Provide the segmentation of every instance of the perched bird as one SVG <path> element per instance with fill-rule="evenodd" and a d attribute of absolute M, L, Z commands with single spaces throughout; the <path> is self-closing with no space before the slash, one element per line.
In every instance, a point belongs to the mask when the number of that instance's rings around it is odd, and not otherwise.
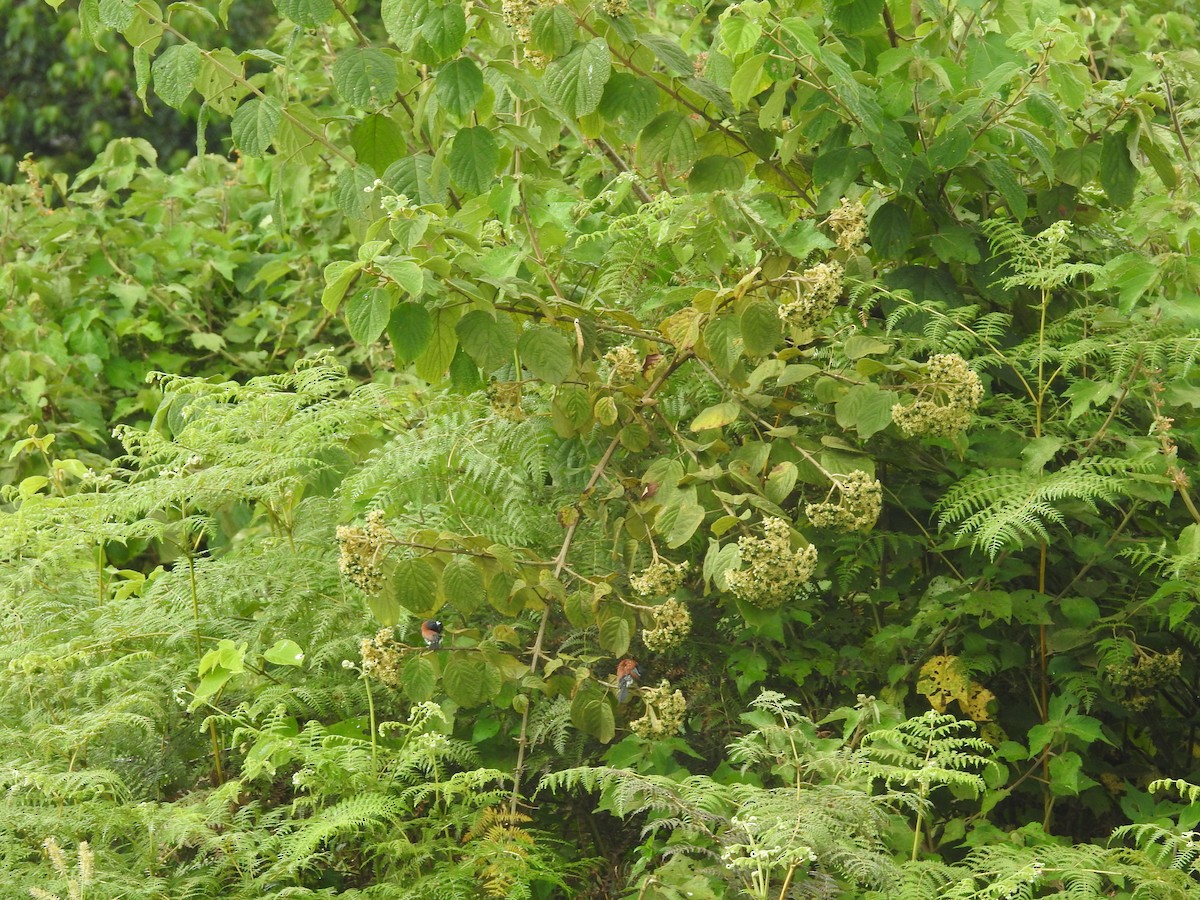
<path fill-rule="evenodd" d="M 618 692 L 617 698 L 619 703 L 623 703 L 627 700 L 630 689 L 635 681 L 641 677 L 642 673 L 637 662 L 631 658 L 624 658 L 618 664 L 616 668 Z"/>
<path fill-rule="evenodd" d="M 443 623 L 437 620 L 430 619 L 424 621 L 421 626 L 421 635 L 427 647 L 436 650 L 440 648 L 443 634 Z"/>

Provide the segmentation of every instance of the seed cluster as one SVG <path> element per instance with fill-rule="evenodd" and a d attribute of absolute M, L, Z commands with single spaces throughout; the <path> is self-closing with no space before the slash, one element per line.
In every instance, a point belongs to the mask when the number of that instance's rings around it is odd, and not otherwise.
<path fill-rule="evenodd" d="M 389 545 L 396 539 L 383 523 L 384 515 L 379 509 L 368 513 L 365 528 L 353 526 L 338 526 L 336 533 L 339 549 L 338 566 L 341 573 L 364 592 L 370 594 L 377 593 L 382 586 L 383 576 L 381 561 Z"/>
<path fill-rule="evenodd" d="M 788 326 L 800 328 L 813 327 L 826 317 L 833 309 L 841 295 L 844 269 L 838 262 L 823 262 L 805 270 L 795 282 L 795 299 L 781 305 L 778 311 L 781 320 Z"/>
<path fill-rule="evenodd" d="M 602 0 L 602 6 L 605 13 L 612 18 L 617 18 L 624 15 L 629 10 L 629 0 Z"/>
<path fill-rule="evenodd" d="M 1182 662 L 1181 651 L 1177 649 L 1169 654 L 1151 653 L 1140 655 L 1135 660 L 1112 665 L 1107 668 L 1108 677 L 1115 684 L 1141 690 L 1152 689 L 1170 681 L 1180 674 Z"/>
<path fill-rule="evenodd" d="M 493 382 L 488 389 L 488 393 L 490 404 L 494 412 L 500 417 L 515 422 L 520 422 L 526 418 L 526 414 L 521 404 L 522 393 L 520 384 L 515 382 Z"/>
<path fill-rule="evenodd" d="M 395 639 L 394 630 L 389 627 L 380 630 L 374 637 L 364 638 L 360 644 L 361 667 L 364 674 L 371 676 L 383 683 L 395 687 L 401 686 L 401 667 L 404 658 L 402 647 Z"/>
<path fill-rule="evenodd" d="M 969 427 L 973 414 L 983 397 L 983 387 L 978 375 L 971 370 L 963 358 L 955 354 L 937 354 L 930 357 L 926 365 L 926 378 L 919 386 L 917 399 L 910 404 L 896 403 L 892 409 L 892 419 L 907 436 L 926 435 L 937 437 L 952 437 L 962 433 Z"/>
<path fill-rule="evenodd" d="M 856 251 L 867 237 L 867 223 L 865 206 L 858 200 L 852 201 L 842 198 L 840 206 L 829 214 L 826 222 L 834 231 L 838 248 L 848 252 Z"/>
<path fill-rule="evenodd" d="M 636 734 L 645 739 L 660 739 L 672 736 L 681 730 L 685 721 L 687 706 L 686 699 L 681 691 L 672 689 L 671 683 L 664 678 L 656 688 L 642 688 L 641 696 L 645 706 L 645 711 L 642 717 L 630 722 L 630 728 Z"/>
<path fill-rule="evenodd" d="M 869 530 L 877 521 L 882 508 L 882 487 L 880 482 L 863 471 L 856 471 L 835 477 L 833 486 L 838 492 L 838 501 L 807 504 L 804 513 L 814 526 L 835 528 L 844 531 Z"/>
<path fill-rule="evenodd" d="M 666 560 L 658 559 L 648 565 L 646 569 L 630 578 L 632 589 L 641 597 L 648 598 L 669 596 L 674 593 L 682 583 L 686 573 L 690 568 L 690 562 L 673 563 Z"/>
<path fill-rule="evenodd" d="M 816 548 L 811 545 L 795 552 L 790 548 L 790 524 L 784 519 L 772 516 L 764 521 L 762 538 L 747 536 L 739 537 L 738 544 L 742 567 L 726 576 L 728 587 L 737 597 L 762 608 L 775 608 L 795 596 L 802 586 L 810 580 L 815 569 L 817 558 Z"/>
<path fill-rule="evenodd" d="M 642 361 L 635 348 L 625 345 L 614 348 L 604 355 L 604 359 L 608 366 L 607 382 L 611 385 L 618 386 L 633 383 L 642 373 Z"/>
<path fill-rule="evenodd" d="M 653 610 L 654 627 L 642 632 L 642 643 L 651 651 L 660 652 L 676 646 L 684 641 L 690 633 L 692 621 L 688 608 L 681 602 L 673 598 Z"/>

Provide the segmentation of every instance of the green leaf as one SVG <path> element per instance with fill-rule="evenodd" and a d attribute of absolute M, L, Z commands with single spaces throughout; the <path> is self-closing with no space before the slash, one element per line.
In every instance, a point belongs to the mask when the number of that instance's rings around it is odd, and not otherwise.
<path fill-rule="evenodd" d="M 680 507 L 677 515 L 666 537 L 668 548 L 675 549 L 682 546 L 688 542 L 703 523 L 705 516 L 705 509 L 697 504 L 687 503 Z"/>
<path fill-rule="evenodd" d="M 641 45 L 647 47 L 666 68 L 673 74 L 679 76 L 689 76 L 693 74 L 694 69 L 692 61 L 685 51 L 681 48 L 679 38 L 649 33 L 641 33 L 637 39 Z"/>
<path fill-rule="evenodd" d="M 588 679 L 581 684 L 571 704 L 570 716 L 572 724 L 581 732 L 596 738 L 603 743 L 609 743 L 615 735 L 615 715 L 612 701 L 607 690 L 593 679 Z"/>
<path fill-rule="evenodd" d="M 690 121 L 682 112 L 670 111 L 658 116 L 644 128 L 638 141 L 637 156 L 640 165 L 652 167 L 660 162 L 680 171 L 688 169 L 696 159 L 697 146 Z"/>
<path fill-rule="evenodd" d="M 627 72 L 614 72 L 606 84 L 598 110 L 606 120 L 623 123 L 629 129 L 638 131 L 657 114 L 660 100 L 659 91 L 650 79 Z"/>
<path fill-rule="evenodd" d="M 843 352 L 847 359 L 856 360 L 866 356 L 882 354 L 891 351 L 893 344 L 867 335 L 855 334 L 847 338 L 843 345 Z"/>
<path fill-rule="evenodd" d="M 243 65 L 232 51 L 225 48 L 220 48 L 211 52 L 202 58 L 199 72 L 195 82 L 195 88 L 205 99 L 212 109 L 224 115 L 233 115 L 241 99 L 249 91 L 240 80 L 244 73 Z"/>
<path fill-rule="evenodd" d="M 414 654 L 408 656 L 401 668 L 401 683 L 404 691 L 410 700 L 417 702 L 424 702 L 432 698 L 436 682 L 436 674 L 433 660 L 428 656 L 423 654 L 419 655 Z"/>
<path fill-rule="evenodd" d="M 463 6 L 457 2 L 451 2 L 443 5 L 431 6 L 421 24 L 420 34 L 439 58 L 446 58 L 459 51 L 464 46 L 466 34 L 466 20 Z"/>
<path fill-rule="evenodd" d="M 353 295 L 347 304 L 346 310 L 347 326 L 352 338 L 360 345 L 367 345 L 375 342 L 383 332 L 389 321 L 395 296 L 394 291 L 384 287 L 374 287 L 367 290 L 360 291 Z"/>
<path fill-rule="evenodd" d="M 307 28 L 314 28 L 327 22 L 334 15 L 335 7 L 331 0 L 275 0 L 276 7 L 281 15 L 300 26 Z"/>
<path fill-rule="evenodd" d="M 364 267 L 364 263 L 358 262 L 337 261 L 327 265 L 324 270 L 324 277 L 326 284 L 321 297 L 322 306 L 330 313 L 336 313 L 346 292 L 351 284 Z"/>
<path fill-rule="evenodd" d="M 750 99 L 766 88 L 770 82 L 769 77 L 764 76 L 764 67 L 771 55 L 767 53 L 758 53 L 744 61 L 737 69 L 730 83 L 730 94 L 735 104 L 745 107 Z"/>
<path fill-rule="evenodd" d="M 561 56 L 569 50 L 574 42 L 576 31 L 576 21 L 565 4 L 557 4 L 539 9 L 534 14 L 530 24 L 531 42 L 534 49 L 550 58 Z"/>
<path fill-rule="evenodd" d="M 748 356 L 763 356 L 774 352 L 782 337 L 781 324 L 777 308 L 773 303 L 763 300 L 755 300 L 748 304 L 741 314 L 740 323 L 744 349 Z"/>
<path fill-rule="evenodd" d="M 722 39 L 732 55 L 737 56 L 754 48 L 762 34 L 762 29 L 758 22 L 741 15 L 734 14 L 721 23 L 720 31 Z"/>
<path fill-rule="evenodd" d="M 1132 203 L 1135 189 L 1140 173 L 1131 158 L 1128 145 L 1128 137 L 1125 133 L 1110 132 L 1105 135 L 1101 149 L 1099 175 L 1101 185 L 1113 204 L 1119 207 L 1127 207 Z"/>
<path fill-rule="evenodd" d="M 383 0 L 380 13 L 387 35 L 400 50 L 407 52 L 411 50 L 423 23 L 432 5 L 431 0 Z"/>
<path fill-rule="evenodd" d="M 460 706 L 469 708 L 480 705 L 488 696 L 485 668 L 486 664 L 478 653 L 464 652 L 452 652 L 442 674 L 442 685 L 448 697 Z"/>
<path fill-rule="evenodd" d="M 184 43 L 169 47 L 153 61 L 152 72 L 155 93 L 164 103 L 176 109 L 180 109 L 192 92 L 200 69 L 201 57 L 200 49 L 194 44 Z"/>
<path fill-rule="evenodd" d="M 412 260 L 389 257 L 379 257 L 374 260 L 374 265 L 393 283 L 413 297 L 418 297 L 423 293 L 424 285 L 424 273 L 420 266 Z"/>
<path fill-rule="evenodd" d="M 503 313 L 491 314 L 483 310 L 475 310 L 464 315 L 457 324 L 456 329 L 460 343 L 467 354 L 486 372 L 490 372 L 512 362 L 518 336 L 516 325 L 511 317 Z"/>
<path fill-rule="evenodd" d="M 333 83 L 338 93 L 347 103 L 359 108 L 385 105 L 391 102 L 399 89 L 399 77 L 395 60 L 385 52 L 370 48 L 350 48 L 340 53 L 332 68 Z"/>
<path fill-rule="evenodd" d="M 486 595 L 484 579 L 478 563 L 466 556 L 456 555 L 445 567 L 442 574 L 443 593 L 447 601 L 461 614 L 468 615 L 485 601 Z"/>
<path fill-rule="evenodd" d="M 298 644 L 291 640 L 281 639 L 264 653 L 264 658 L 269 662 L 280 665 L 301 666 L 306 655 Z"/>
<path fill-rule="evenodd" d="M 737 403 L 725 402 L 707 408 L 697 415 L 690 425 L 691 431 L 700 431 L 724 426 L 737 420 L 740 414 L 740 408 Z"/>
<path fill-rule="evenodd" d="M 484 82 L 483 75 L 478 65 L 469 57 L 460 57 L 442 68 L 435 79 L 435 92 L 441 106 L 460 120 L 468 116 L 482 97 L 484 92 Z"/>
<path fill-rule="evenodd" d="M 891 411 L 897 400 L 894 393 L 882 389 L 876 384 L 869 383 L 852 386 L 837 402 L 835 408 L 836 420 L 842 428 L 854 428 L 864 440 L 887 428 L 892 422 Z"/>
<path fill-rule="evenodd" d="M 264 155 L 269 148 L 277 130 L 282 116 L 280 104 L 273 97 L 251 99 L 239 107 L 232 120 L 232 133 L 235 144 L 243 155 L 252 157 Z"/>
<path fill-rule="evenodd" d="M 437 592 L 437 575 L 431 564 L 423 558 L 413 557 L 399 559 L 393 569 L 388 586 L 388 591 L 395 602 L 405 609 L 419 615 L 428 614 L 436 608 Z M 383 622 L 384 626 L 395 622 Z"/>
<path fill-rule="evenodd" d="M 99 14 L 100 22 L 107 28 L 119 30 L 127 29 L 132 22 L 136 13 L 136 0 L 99 0 Z"/>
<path fill-rule="evenodd" d="M 604 38 L 597 38 L 575 48 L 565 56 L 550 63 L 547 67 L 543 77 L 543 84 L 555 102 L 570 115 L 580 117 L 589 115 L 597 109 L 611 73 L 611 55 Z"/>
<path fill-rule="evenodd" d="M 438 384 L 443 380 L 455 356 L 458 344 L 455 327 L 462 311 L 456 307 L 441 307 L 433 310 L 433 329 L 429 344 L 415 361 L 414 366 L 417 375 L 430 384 Z"/>
<path fill-rule="evenodd" d="M 598 640 L 601 648 L 619 657 L 627 652 L 632 638 L 633 626 L 629 619 L 619 615 L 614 615 L 605 619 L 600 623 L 598 631 Z"/>
<path fill-rule="evenodd" d="M 518 350 L 522 363 L 535 377 L 552 384 L 561 384 L 566 378 L 573 367 L 574 357 L 574 347 L 564 334 L 556 328 L 549 326 L 534 326 L 522 334 L 518 342 Z"/>
<path fill-rule="evenodd" d="M 741 163 L 731 157 L 716 155 L 703 157 L 695 162 L 688 177 L 688 187 L 691 192 L 698 193 L 725 190 L 734 191 L 741 187 L 745 178 L 745 171 Z"/>
<path fill-rule="evenodd" d="M 433 334 L 433 318 L 423 305 L 413 302 L 405 302 L 398 305 L 393 309 L 386 329 L 399 365 L 411 362 L 423 353 Z"/>
<path fill-rule="evenodd" d="M 405 153 L 406 147 L 403 130 L 391 117 L 384 113 L 376 113 L 364 117 L 354 127 L 349 138 L 358 161 L 370 167 L 376 173 L 382 172 Z"/>
<path fill-rule="evenodd" d="M 831 0 L 826 5 L 829 17 L 837 28 L 850 34 L 855 34 L 868 30 L 880 23 L 884 0 Z"/>
<path fill-rule="evenodd" d="M 447 198 L 447 188 L 444 177 L 435 174 L 433 157 L 425 153 L 414 153 L 396 161 L 384 172 L 382 179 L 392 190 L 399 194 L 403 194 L 419 205 L 424 205 L 445 203 Z"/>
<path fill-rule="evenodd" d="M 468 194 L 483 194 L 492 187 L 499 162 L 499 147 L 491 130 L 483 126 L 474 126 L 459 130 L 453 139 L 449 156 L 450 173 L 455 183 Z"/>

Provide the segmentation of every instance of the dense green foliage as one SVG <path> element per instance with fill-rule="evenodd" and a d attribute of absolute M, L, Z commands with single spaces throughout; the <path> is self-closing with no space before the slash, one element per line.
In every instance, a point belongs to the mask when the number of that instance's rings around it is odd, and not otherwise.
<path fill-rule="evenodd" d="M 1200 515 L 1191 489 L 1199 426 L 1200 274 L 1189 252 L 1197 209 L 1195 24 L 1189 17 L 1039 0 L 748 2 L 733 6 L 385 0 L 377 21 L 336 0 L 277 0 L 281 22 L 259 49 L 222 47 L 234 5 L 82 0 L 81 18 L 128 41 L 134 91 L 230 124 L 238 161 L 204 154 L 170 174 L 144 139 L 116 139 L 73 179 L 33 161 L 0 196 L 0 430 L 13 445 L 0 482 L 0 595 L 6 677 L 0 684 L 0 867 L 34 897 L 631 896 L 1188 897 L 1200 890 L 1197 792 Z M 629 656 L 643 672 L 623 703 L 616 670 Z M 426 648 L 418 626 L 433 615 L 446 625 L 441 648 Z"/>

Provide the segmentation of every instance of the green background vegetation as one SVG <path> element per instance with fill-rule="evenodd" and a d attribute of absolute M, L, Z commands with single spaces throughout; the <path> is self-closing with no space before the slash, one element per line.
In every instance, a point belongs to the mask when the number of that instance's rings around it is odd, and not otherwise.
<path fill-rule="evenodd" d="M 38 897 L 1187 897 L 1199 894 L 1200 516 L 1195 500 L 1200 302 L 1197 292 L 1196 23 L 1182 12 L 1037 0 L 747 2 L 732 6 L 390 0 L 370 9 L 334 0 L 196 4 L 98 0 L 41 7 L 2 1 L 8 81 L 0 102 L 0 372 L 0 662 L 0 867 L 13 891 Z M 617 662 L 633 657 L 643 676 L 619 703 Z M 442 648 L 426 649 L 418 625 L 432 615 L 446 624 Z"/>

